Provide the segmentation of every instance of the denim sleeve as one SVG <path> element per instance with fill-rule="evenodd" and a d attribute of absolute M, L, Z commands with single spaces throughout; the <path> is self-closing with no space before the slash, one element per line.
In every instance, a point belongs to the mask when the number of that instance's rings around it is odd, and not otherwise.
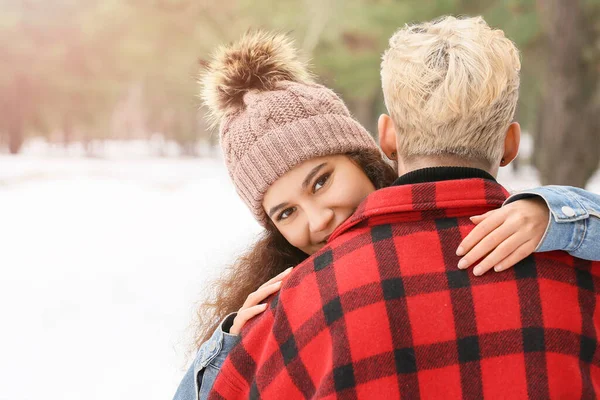
<path fill-rule="evenodd" d="M 237 313 L 232 313 L 226 317 L 215 331 L 209 340 L 202 345 L 194 363 L 194 376 L 196 376 L 196 392 L 199 400 L 203 400 L 207 399 L 218 374 L 227 356 L 233 348 L 240 340 L 240 336 L 228 334 Z"/>
<path fill-rule="evenodd" d="M 596 261 L 600 260 L 600 195 L 595 194 L 578 188 L 566 186 L 545 186 L 524 191 L 514 194 L 507 199 L 504 205 L 521 199 L 538 196 L 544 199 L 550 211 L 550 216 L 548 226 L 536 252 L 559 250 L 566 251 L 573 256 L 578 258 Z"/>
<path fill-rule="evenodd" d="M 186 373 L 181 381 L 175 394 L 173 400 L 197 400 L 195 388 L 194 377 L 194 364 L 192 364 Z"/>

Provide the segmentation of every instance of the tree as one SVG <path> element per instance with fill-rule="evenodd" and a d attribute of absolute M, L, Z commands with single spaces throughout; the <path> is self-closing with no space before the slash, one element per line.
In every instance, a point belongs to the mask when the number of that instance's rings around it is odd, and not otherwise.
<path fill-rule="evenodd" d="M 568 1 L 558 0 L 538 0 L 539 15 L 547 38 L 547 66 L 535 135 L 535 149 L 534 160 L 544 184 L 566 184 L 583 187 L 597 169 L 600 161 L 600 105 L 597 98 L 599 77 L 598 48 L 598 26 L 593 23 L 598 20 L 599 6 L 597 2 L 587 2 L 589 9 L 579 0 Z"/>

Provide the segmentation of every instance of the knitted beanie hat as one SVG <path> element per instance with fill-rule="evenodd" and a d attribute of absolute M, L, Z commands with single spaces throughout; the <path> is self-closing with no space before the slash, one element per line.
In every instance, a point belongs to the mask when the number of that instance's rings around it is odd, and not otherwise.
<path fill-rule="evenodd" d="M 264 226 L 268 218 L 262 206 L 263 197 L 268 188 L 280 177 L 300 163 L 316 157 L 347 153 L 353 151 L 365 151 L 381 154 L 375 141 L 361 125 L 353 119 L 343 101 L 332 91 L 314 82 L 304 64 L 300 61 L 290 40 L 284 35 L 261 32 L 247 33 L 237 43 L 219 48 L 200 79 L 202 90 L 201 96 L 214 123 L 220 125 L 220 140 L 227 169 L 239 195 L 253 213 L 256 219 Z"/>

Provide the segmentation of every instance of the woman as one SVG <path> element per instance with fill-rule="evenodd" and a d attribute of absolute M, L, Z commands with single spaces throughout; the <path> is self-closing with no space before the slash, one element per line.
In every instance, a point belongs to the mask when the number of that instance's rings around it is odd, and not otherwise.
<path fill-rule="evenodd" d="M 237 343 L 240 330 L 248 320 L 265 310 L 264 300 L 278 290 L 292 268 L 325 245 L 336 228 L 350 216 L 369 193 L 389 185 L 397 178 L 396 172 L 383 158 L 375 142 L 362 126 L 352 119 L 342 100 L 330 90 L 313 82 L 304 65 L 298 60 L 294 48 L 284 36 L 257 33 L 244 36 L 238 43 L 219 50 L 203 78 L 203 99 L 210 109 L 215 122 L 220 124 L 221 143 L 227 168 L 238 193 L 265 229 L 262 238 L 230 268 L 227 274 L 213 285 L 214 297 L 209 298 L 199 309 L 200 326 L 196 344 L 200 349 L 194 363 L 182 382 L 174 399 L 205 398 L 227 353 Z M 555 228 L 549 224 L 548 204 L 539 197 L 511 203 L 504 208 L 474 219 L 479 226 L 463 242 L 459 252 L 465 255 L 460 267 L 466 267 L 489 253 L 473 271 L 478 275 L 501 263 L 505 270 L 538 248 L 561 250 L 545 246 Z M 582 205 L 593 199 L 600 210 L 600 198 L 573 190 L 571 198 L 579 193 Z M 295 175 L 302 187 L 287 186 L 281 177 Z M 561 229 L 561 236 L 572 236 Z M 597 250 L 593 257 L 600 257 Z"/>

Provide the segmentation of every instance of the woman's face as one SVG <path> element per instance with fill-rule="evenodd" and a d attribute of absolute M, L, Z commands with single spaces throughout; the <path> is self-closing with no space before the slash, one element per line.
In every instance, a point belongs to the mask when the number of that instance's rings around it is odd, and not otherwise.
<path fill-rule="evenodd" d="M 345 155 L 335 155 L 315 158 L 298 165 L 281 177 L 268 188 L 263 200 L 263 208 L 275 226 L 290 243 L 309 255 L 322 248 L 333 231 L 353 213 L 364 198 L 376 189 L 361 168 Z"/>

